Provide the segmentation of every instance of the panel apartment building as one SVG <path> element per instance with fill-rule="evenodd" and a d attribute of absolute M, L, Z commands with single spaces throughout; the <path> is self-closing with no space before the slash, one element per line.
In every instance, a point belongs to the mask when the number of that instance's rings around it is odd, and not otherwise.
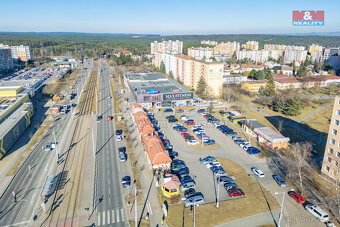
<path fill-rule="evenodd" d="M 336 180 L 336 179 L 340 180 L 340 176 L 339 178 L 340 172 L 339 166 L 340 158 L 340 96 L 336 96 L 332 116 L 330 124 L 326 147 L 324 154 L 324 158 L 323 160 L 321 172 L 331 179 Z"/>
<path fill-rule="evenodd" d="M 11 53 L 10 47 L 5 45 L 0 44 L 0 72 L 6 72 L 13 69 L 13 61 Z"/>
<path fill-rule="evenodd" d="M 20 59 L 22 61 L 27 61 L 31 59 L 30 47 L 29 46 L 25 46 L 21 45 L 19 46 L 12 46 L 10 47 L 11 49 L 12 58 L 15 59 Z"/>
<path fill-rule="evenodd" d="M 177 55 L 166 53 L 156 52 L 154 56 L 153 63 L 156 67 L 160 67 L 162 61 L 165 65 L 165 70 L 168 75 L 173 74 L 174 79 L 178 79 L 186 86 L 195 90 L 199 81 L 202 76 L 206 80 L 207 84 L 211 89 L 212 95 L 218 97 L 222 94 L 223 76 L 224 64 L 220 62 L 214 62 L 209 59 L 205 60 L 199 60 L 194 58 L 190 56 L 186 56 L 182 54 Z"/>
<path fill-rule="evenodd" d="M 170 40 L 166 41 L 159 42 L 155 41 L 152 43 L 151 44 L 151 54 L 155 54 L 157 52 L 167 53 L 178 54 L 182 54 L 183 52 L 183 42 L 178 40 L 174 41 Z"/>

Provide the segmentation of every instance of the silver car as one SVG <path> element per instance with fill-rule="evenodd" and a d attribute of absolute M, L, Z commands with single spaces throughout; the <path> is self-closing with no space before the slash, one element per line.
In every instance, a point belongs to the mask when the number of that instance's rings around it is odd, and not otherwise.
<path fill-rule="evenodd" d="M 196 194 L 190 197 L 184 201 L 185 207 L 187 207 L 195 205 L 199 205 L 204 204 L 204 196 L 200 193 L 196 193 Z"/>
<path fill-rule="evenodd" d="M 180 186 L 180 190 L 183 191 L 187 190 L 187 189 L 196 187 L 196 186 L 195 182 L 191 181 L 187 182 L 183 184 Z"/>
<path fill-rule="evenodd" d="M 52 149 L 52 143 L 50 142 L 48 143 L 46 144 L 48 145 L 46 145 L 44 150 L 47 151 L 51 151 Z"/>

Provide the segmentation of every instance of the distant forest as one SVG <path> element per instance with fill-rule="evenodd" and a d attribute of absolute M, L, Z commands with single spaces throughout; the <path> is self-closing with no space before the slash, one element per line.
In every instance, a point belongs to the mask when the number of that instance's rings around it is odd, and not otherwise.
<path fill-rule="evenodd" d="M 150 43 L 155 40 L 160 41 L 163 39 L 168 40 L 182 40 L 185 44 L 185 48 L 192 46 L 200 46 L 200 40 L 225 41 L 236 41 L 242 44 L 250 40 L 254 40 L 259 42 L 261 48 L 265 44 L 301 45 L 306 46 L 313 44 L 317 44 L 328 47 L 340 46 L 340 36 L 297 36 L 249 34 L 209 35 L 179 35 L 169 36 L 149 35 L 127 34 L 102 34 L 80 33 L 12 33 L 0 32 L 0 43 L 4 43 L 10 45 L 28 45 L 31 47 L 33 56 L 37 58 L 41 57 L 56 56 L 73 56 L 79 58 L 83 56 L 93 57 L 97 57 L 103 54 L 107 54 L 113 51 L 126 49 L 131 51 L 135 54 L 146 54 L 150 53 Z"/>

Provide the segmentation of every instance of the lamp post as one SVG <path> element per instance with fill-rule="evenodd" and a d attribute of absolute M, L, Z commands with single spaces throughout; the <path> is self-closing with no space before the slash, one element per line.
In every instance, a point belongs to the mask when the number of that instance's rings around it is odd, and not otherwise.
<path fill-rule="evenodd" d="M 277 192 L 273 193 L 277 195 L 280 194 L 284 195 L 282 197 L 282 199 L 281 208 L 279 218 L 279 222 L 278 227 L 280 227 L 280 221 L 281 223 L 283 209 L 284 203 L 284 198 L 287 191 L 283 191 L 285 192 Z M 294 191 L 294 189 L 289 190 L 292 191 Z"/>

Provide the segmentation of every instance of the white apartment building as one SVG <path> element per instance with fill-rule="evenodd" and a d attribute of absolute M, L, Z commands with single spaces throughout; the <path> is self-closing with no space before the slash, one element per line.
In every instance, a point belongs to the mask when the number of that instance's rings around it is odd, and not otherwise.
<path fill-rule="evenodd" d="M 211 45 L 212 46 L 216 46 L 218 43 L 216 41 L 204 40 L 200 42 L 202 43 L 201 44 Z"/>
<path fill-rule="evenodd" d="M 190 56 L 197 59 L 208 59 L 212 57 L 213 55 L 213 49 L 211 48 L 204 48 L 200 47 L 198 48 L 190 47 L 192 48 L 188 48 L 188 56 Z"/>
<path fill-rule="evenodd" d="M 289 64 L 293 62 L 294 61 L 301 61 L 299 62 L 305 61 L 305 60 L 307 56 L 307 51 L 305 50 L 287 50 L 287 48 L 284 52 L 284 64 Z"/>
<path fill-rule="evenodd" d="M 246 50 L 244 49 L 237 52 L 237 59 L 240 60 L 246 58 L 253 60 L 251 61 L 260 62 L 264 62 L 268 61 L 269 57 L 273 58 L 274 59 L 278 59 L 281 55 L 282 52 L 279 50 L 270 50 L 272 49 L 264 50 Z"/>
<path fill-rule="evenodd" d="M 11 50 L 12 58 L 15 59 L 19 59 L 23 61 L 26 61 L 31 59 L 30 47 L 29 46 L 25 46 L 22 45 L 18 46 L 11 46 Z"/>
<path fill-rule="evenodd" d="M 176 54 L 181 54 L 183 51 L 183 42 L 178 40 L 174 41 L 170 40 L 168 41 L 163 41 L 159 43 L 160 42 L 155 41 L 152 43 L 151 44 L 151 54 L 155 54 L 157 52 L 162 52 Z"/>

